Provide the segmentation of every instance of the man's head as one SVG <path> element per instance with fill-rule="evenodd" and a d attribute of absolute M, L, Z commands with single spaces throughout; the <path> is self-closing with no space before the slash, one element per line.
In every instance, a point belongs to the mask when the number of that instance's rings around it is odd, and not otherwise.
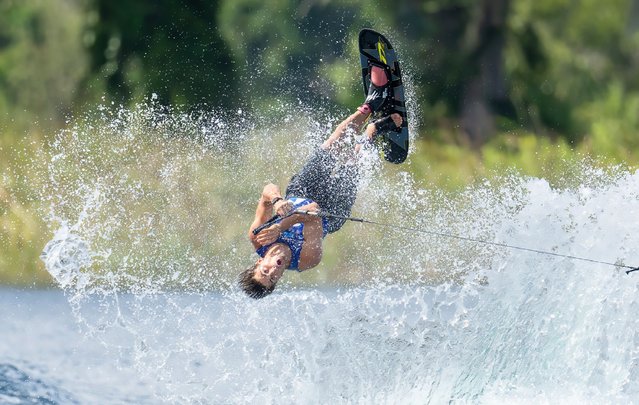
<path fill-rule="evenodd" d="M 249 296 L 256 299 L 262 298 L 273 292 L 277 283 L 281 277 L 285 269 L 282 258 L 275 255 L 269 250 L 263 258 L 258 259 L 256 263 L 242 272 L 239 277 L 239 284 L 243 291 Z"/>

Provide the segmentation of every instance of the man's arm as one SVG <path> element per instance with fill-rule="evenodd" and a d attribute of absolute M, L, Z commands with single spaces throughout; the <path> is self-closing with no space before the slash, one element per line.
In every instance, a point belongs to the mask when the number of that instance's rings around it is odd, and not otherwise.
<path fill-rule="evenodd" d="M 305 223 L 303 232 L 304 236 L 304 243 L 300 255 L 300 259 L 298 265 L 298 270 L 303 271 L 315 267 L 320 263 L 322 256 L 322 248 L 323 232 L 322 219 L 314 216 L 304 215 L 308 219 Z"/>
<path fill-rule="evenodd" d="M 320 217 L 302 214 L 294 214 L 284 219 L 279 223 L 272 227 L 279 227 L 278 231 L 286 230 L 297 223 L 304 223 L 304 243 L 300 255 L 300 259 L 298 263 L 298 267 L 300 271 L 306 270 L 315 267 L 320 263 L 322 256 L 322 241 L 323 233 L 322 220 Z M 319 207 L 317 203 L 313 203 L 300 207 L 299 210 L 306 211 L 319 211 Z"/>
<path fill-rule="evenodd" d="M 321 219 L 317 217 L 309 215 L 301 214 L 294 214 L 285 218 L 277 225 L 280 226 L 280 230 L 283 231 L 288 229 L 294 225 L 298 223 L 303 223 L 305 226 L 309 223 L 319 221 L 321 224 Z M 317 203 L 313 202 L 312 203 L 300 207 L 296 210 L 305 211 L 319 211 L 319 207 Z"/>
<path fill-rule="evenodd" d="M 271 183 L 264 186 L 262 193 L 258 202 L 254 220 L 249 229 L 249 239 L 255 248 L 260 248 L 261 244 L 257 242 L 257 235 L 253 235 L 253 230 L 268 220 L 272 215 L 272 210 L 273 206 L 271 202 L 277 198 L 282 198 L 281 193 L 277 185 Z"/>

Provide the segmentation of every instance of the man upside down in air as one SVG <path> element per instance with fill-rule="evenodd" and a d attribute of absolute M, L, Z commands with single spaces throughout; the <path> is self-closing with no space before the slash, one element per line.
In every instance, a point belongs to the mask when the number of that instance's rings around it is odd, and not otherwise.
<path fill-rule="evenodd" d="M 385 70 L 374 65 L 371 69 L 371 83 L 366 100 L 355 112 L 338 125 L 334 132 L 313 154 L 301 170 L 290 179 L 284 198 L 276 184 L 269 184 L 264 187 L 256 211 L 255 218 L 249 229 L 249 238 L 260 258 L 252 266 L 241 273 L 239 283 L 242 289 L 252 298 L 262 298 L 272 292 L 286 269 L 303 271 L 319 265 L 322 255 L 322 241 L 325 236 L 340 229 L 349 215 L 356 198 L 359 179 L 357 162 L 352 160 L 342 163 L 339 158 L 341 153 L 359 153 L 362 144 L 357 144 L 354 150 L 345 151 L 340 147 L 351 134 L 358 132 L 372 113 L 385 111 L 392 101 L 390 84 Z M 365 142 L 372 142 L 375 137 L 401 126 L 402 116 L 395 113 L 381 118 L 368 124 L 365 131 Z M 255 233 L 254 230 L 271 219 L 274 213 L 281 217 L 277 222 Z M 297 211 L 323 212 L 343 218 L 323 217 L 304 214 Z"/>

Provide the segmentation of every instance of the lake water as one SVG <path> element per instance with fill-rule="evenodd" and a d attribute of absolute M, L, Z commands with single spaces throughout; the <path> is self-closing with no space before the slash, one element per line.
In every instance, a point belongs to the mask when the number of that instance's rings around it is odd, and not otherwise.
<path fill-rule="evenodd" d="M 599 272 L 588 277 L 546 274 L 540 279 L 518 282 L 506 277 L 482 288 L 451 286 L 387 286 L 370 289 L 319 290 L 288 290 L 256 303 L 236 294 L 106 294 L 78 300 L 59 291 L 0 290 L 2 308 L 0 338 L 0 403 L 85 403 L 89 404 L 220 403 L 447 403 L 451 400 L 469 403 L 633 403 L 638 399 L 639 348 L 637 282 L 624 276 L 604 276 Z"/>
<path fill-rule="evenodd" d="M 153 403 L 152 390 L 137 374 L 136 369 L 122 365 L 104 345 L 81 332 L 72 313 L 69 303 L 61 291 L 23 290 L 0 288 L 0 325 L 0 404 L 65 404 L 82 403 L 101 404 L 112 403 L 116 404 Z"/>

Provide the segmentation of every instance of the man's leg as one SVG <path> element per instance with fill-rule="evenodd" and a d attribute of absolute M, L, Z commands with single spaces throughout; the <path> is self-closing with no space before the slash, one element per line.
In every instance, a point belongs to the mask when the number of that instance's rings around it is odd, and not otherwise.
<path fill-rule="evenodd" d="M 371 85 L 366 99 L 356 112 L 352 114 L 338 125 L 331 135 L 311 157 L 301 171 L 292 178 L 286 191 L 287 199 L 293 196 L 310 198 L 316 201 L 324 210 L 329 205 L 336 193 L 340 198 L 335 199 L 345 201 L 344 208 L 338 211 L 349 213 L 356 194 L 357 178 L 358 178 L 356 165 L 349 165 L 350 167 L 345 175 L 350 181 L 338 184 L 344 181 L 333 178 L 333 170 L 338 163 L 335 151 L 339 146 L 340 140 L 350 133 L 354 135 L 359 133 L 363 125 L 372 113 L 379 111 L 386 105 L 389 99 L 389 90 L 390 86 L 386 72 L 381 68 L 374 66 L 371 70 Z M 331 192 L 336 189 L 335 185 L 339 185 L 338 193 Z M 349 185 L 344 187 L 344 183 Z M 340 224 L 335 230 L 339 229 Z"/>
<path fill-rule="evenodd" d="M 385 70 L 377 66 L 371 66 L 371 81 L 367 96 L 363 105 L 359 107 L 357 112 L 354 113 L 337 126 L 333 133 L 322 145 L 322 149 L 327 150 L 333 148 L 340 139 L 350 132 L 356 134 L 360 132 L 362 126 L 371 114 L 381 110 L 387 105 L 390 99 L 390 86 L 387 74 Z"/>
<path fill-rule="evenodd" d="M 359 184 L 360 168 L 358 164 L 342 164 L 338 166 L 338 171 L 335 176 L 331 179 L 330 188 L 325 190 L 326 196 L 324 202 L 324 206 L 320 205 L 324 212 L 342 217 L 349 217 L 357 196 L 358 188 Z M 347 219 L 333 217 L 325 219 L 327 232 L 333 233 L 339 230 L 345 223 Z"/>
<path fill-rule="evenodd" d="M 339 124 L 329 138 L 322 144 L 321 149 L 328 150 L 332 149 L 336 142 L 342 138 L 349 133 L 357 134 L 370 115 L 370 113 L 365 113 L 358 110 L 343 121 Z"/>
<path fill-rule="evenodd" d="M 403 121 L 401 115 L 397 113 L 394 113 L 389 116 L 380 119 L 375 121 L 368 124 L 365 131 L 366 140 L 368 143 L 372 143 L 376 135 L 381 132 L 381 133 L 390 131 L 401 126 Z M 362 146 L 362 143 L 358 143 L 355 148 L 355 150 L 358 154 Z"/>
<path fill-rule="evenodd" d="M 334 181 L 331 177 L 338 162 L 338 155 L 339 141 L 352 131 L 357 134 L 370 115 L 359 110 L 352 114 L 339 124 L 329 138 L 323 143 L 319 149 L 314 152 L 306 163 L 298 173 L 292 177 L 286 191 L 286 197 L 303 197 L 312 199 L 319 203 L 327 199 L 325 197 L 327 189 L 331 189 Z"/>

